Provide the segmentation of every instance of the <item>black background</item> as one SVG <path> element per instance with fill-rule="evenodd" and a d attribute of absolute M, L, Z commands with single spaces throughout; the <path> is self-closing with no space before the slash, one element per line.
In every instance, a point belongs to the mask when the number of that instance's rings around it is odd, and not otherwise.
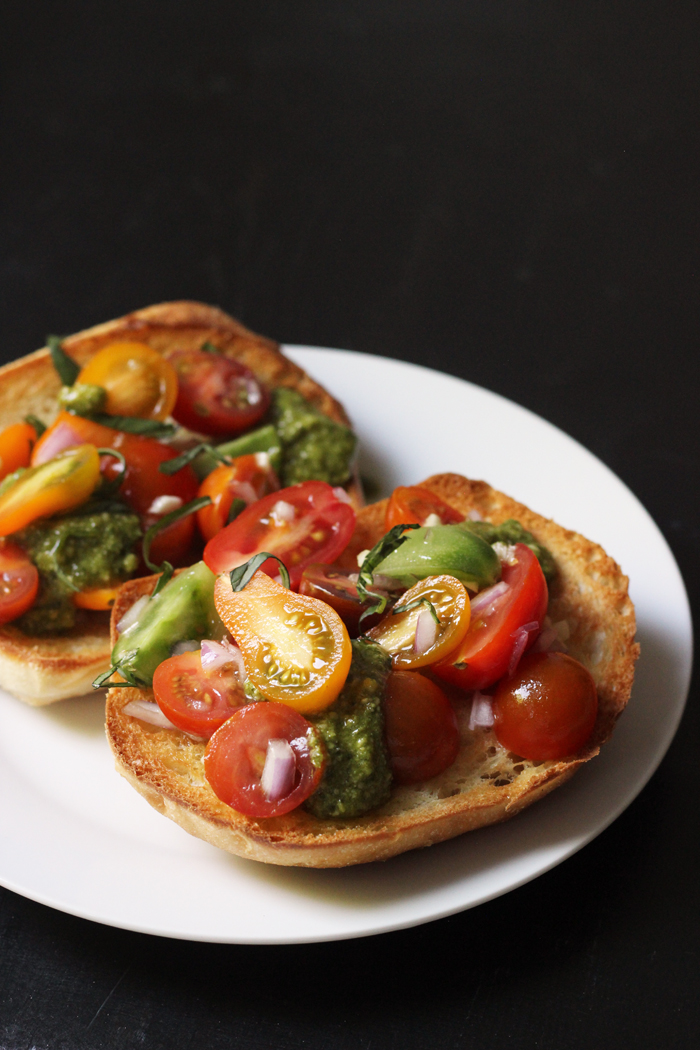
<path fill-rule="evenodd" d="M 694 603 L 699 590 L 698 287 L 698 8 L 695 0 L 568 0 L 405 0 L 401 2 L 105 0 L 2 6 L 0 96 L 0 353 L 9 360 L 42 345 L 46 331 L 70 332 L 164 299 L 193 298 L 219 304 L 253 328 L 285 342 L 347 347 L 432 365 L 507 395 L 561 426 L 610 465 L 646 504 L 674 549 Z M 657 775 L 623 816 L 582 852 L 526 887 L 464 914 L 409 931 L 339 944 L 259 948 L 178 943 L 102 927 L 0 891 L 0 1047 L 4 1050 L 83 1048 L 363 1048 L 689 1048 L 698 1044 L 698 877 L 696 869 L 698 714 L 695 685 L 680 731 Z"/>

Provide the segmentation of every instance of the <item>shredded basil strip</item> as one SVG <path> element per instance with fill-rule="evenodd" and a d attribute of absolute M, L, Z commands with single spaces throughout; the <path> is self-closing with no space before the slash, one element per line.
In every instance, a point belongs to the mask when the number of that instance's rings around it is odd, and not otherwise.
<path fill-rule="evenodd" d="M 166 560 L 160 567 L 150 560 L 150 547 L 156 535 L 163 529 L 192 513 L 211 503 L 211 497 L 203 496 L 193 499 L 181 507 L 165 515 L 152 525 L 145 533 L 142 543 L 142 553 L 144 562 L 153 572 L 161 574 L 152 593 L 151 597 L 156 595 L 172 577 L 174 570 L 173 566 Z"/>
<path fill-rule="evenodd" d="M 93 682 L 92 687 L 96 689 L 101 688 L 108 684 L 110 688 L 130 688 L 135 687 L 135 683 L 127 681 L 121 682 L 108 683 L 108 679 L 115 673 L 123 673 L 118 665 L 115 667 L 110 667 L 109 670 L 99 675 Z"/>
<path fill-rule="evenodd" d="M 63 350 L 61 337 L 50 335 L 46 337 L 46 342 L 51 355 L 53 365 L 63 385 L 68 387 L 73 386 L 76 381 L 81 370 L 80 366 Z"/>
<path fill-rule="evenodd" d="M 120 461 L 122 469 L 112 481 L 107 482 L 101 490 L 101 498 L 108 498 L 112 495 L 117 492 L 125 477 L 127 466 L 126 460 L 122 452 L 109 448 L 96 448 L 99 455 L 113 456 Z"/>
<path fill-rule="evenodd" d="M 211 455 L 220 462 L 227 465 L 231 463 L 231 457 L 225 455 L 209 443 L 202 442 L 187 450 L 180 455 L 172 459 L 167 460 L 159 465 L 159 471 L 166 475 L 172 475 L 190 463 L 199 456 L 202 452 L 206 452 Z"/>
<path fill-rule="evenodd" d="M 231 505 L 227 518 L 227 525 L 232 523 L 246 507 L 248 505 L 245 500 L 238 498 L 234 498 Z"/>
<path fill-rule="evenodd" d="M 428 608 L 435 623 L 439 626 L 441 622 L 438 616 L 434 606 L 427 598 L 418 598 L 404 605 L 397 605 L 392 610 L 392 615 L 411 611 L 423 605 Z"/>
<path fill-rule="evenodd" d="M 85 417 L 101 425 L 127 433 L 158 438 L 171 436 L 177 429 L 176 425 L 163 423 L 159 420 L 117 415 L 112 415 L 105 413 L 86 413 Z"/>
<path fill-rule="evenodd" d="M 393 527 L 367 554 L 360 569 L 357 585 L 358 595 L 362 601 L 375 601 L 362 615 L 360 621 L 366 616 L 376 613 L 381 614 L 385 610 L 387 603 L 387 597 L 370 593 L 368 588 L 373 582 L 374 569 L 386 558 L 403 544 L 408 537 L 404 534 L 406 530 L 419 528 L 419 524 L 400 524 Z"/>
<path fill-rule="evenodd" d="M 37 439 L 41 437 L 48 427 L 37 417 L 31 414 L 29 414 L 24 417 L 24 421 L 35 429 L 37 435 Z"/>
<path fill-rule="evenodd" d="M 205 341 L 201 346 L 201 350 L 205 352 L 221 355 L 222 351 L 217 347 L 209 341 Z"/>
<path fill-rule="evenodd" d="M 290 584 L 290 577 L 286 565 L 276 556 L 268 552 L 264 551 L 255 555 L 247 562 L 230 571 L 230 580 L 233 591 L 236 592 L 242 590 L 252 578 L 257 570 L 267 559 L 272 558 L 279 563 L 283 586 L 289 590 Z"/>

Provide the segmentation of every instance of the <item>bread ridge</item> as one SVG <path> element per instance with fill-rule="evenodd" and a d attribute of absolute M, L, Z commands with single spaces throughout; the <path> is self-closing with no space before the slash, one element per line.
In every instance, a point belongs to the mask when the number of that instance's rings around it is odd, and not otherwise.
<path fill-rule="evenodd" d="M 207 340 L 215 344 L 223 353 L 245 364 L 268 385 L 294 388 L 334 422 L 351 425 L 342 404 L 283 353 L 275 341 L 255 333 L 217 307 L 195 301 L 181 300 L 151 305 L 64 338 L 63 348 L 83 367 L 105 345 L 122 340 L 143 342 L 167 356 L 176 350 L 198 348 Z M 32 706 L 41 706 L 90 692 L 93 679 L 109 666 L 110 650 L 108 616 L 102 614 L 82 615 L 75 629 L 59 636 L 29 637 L 10 624 L 0 628 L 0 686 Z M 42 420 L 55 418 L 61 384 L 51 361 L 50 351 L 46 347 L 0 367 L 0 430 L 32 413 Z M 350 485 L 350 496 L 357 507 L 363 502 L 358 482 Z"/>
<path fill-rule="evenodd" d="M 592 737 L 582 750 L 562 761 L 529 762 L 500 748 L 491 730 L 468 731 L 469 703 L 466 698 L 455 704 L 461 739 L 460 753 L 452 767 L 423 785 L 395 787 L 387 805 L 358 819 L 319 820 L 300 808 L 283 817 L 261 820 L 243 816 L 218 800 L 204 778 L 202 763 L 204 745 L 177 731 L 158 729 L 121 712 L 131 699 L 153 699 L 151 690 L 113 689 L 108 694 L 106 716 L 107 734 L 118 771 L 158 810 L 190 833 L 239 856 L 274 864 L 316 867 L 338 867 L 386 859 L 410 849 L 428 846 L 471 830 L 508 819 L 561 784 L 599 752 L 629 700 L 638 648 L 635 642 L 635 615 L 624 573 L 599 545 L 545 518 L 481 481 L 472 481 L 455 474 L 441 474 L 421 483 L 464 513 L 475 512 L 496 524 L 515 517 L 552 551 L 559 571 L 551 590 L 549 613 L 554 621 L 566 619 L 571 631 L 568 648 L 592 672 L 599 692 L 599 711 Z M 373 545 L 382 534 L 386 500 L 361 509 L 353 538 L 344 558 L 349 569 L 358 551 Z M 113 613 L 112 625 L 153 582 L 144 580 L 125 584 Z"/>

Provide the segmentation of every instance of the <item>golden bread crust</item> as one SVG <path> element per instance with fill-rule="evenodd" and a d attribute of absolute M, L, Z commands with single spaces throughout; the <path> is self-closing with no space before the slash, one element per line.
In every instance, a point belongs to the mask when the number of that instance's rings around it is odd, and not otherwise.
<path fill-rule="evenodd" d="M 533 763 L 503 751 L 490 730 L 469 731 L 469 701 L 455 703 L 462 745 L 455 764 L 426 784 L 395 788 L 387 805 L 363 817 L 349 820 L 318 820 L 301 808 L 280 818 L 258 820 L 243 816 L 219 801 L 204 778 L 202 760 L 205 746 L 176 731 L 158 729 L 122 712 L 132 698 L 153 699 L 150 691 L 111 689 L 107 702 L 107 735 L 119 770 L 154 807 L 192 833 L 234 854 L 270 863 L 316 867 L 336 867 L 384 859 L 414 848 L 427 846 L 470 830 L 507 819 L 570 778 L 579 766 L 597 754 L 629 699 L 637 654 L 634 610 L 628 595 L 626 577 L 600 546 L 546 519 L 487 485 L 449 473 L 429 478 L 424 484 L 466 515 L 472 509 L 495 524 L 514 516 L 552 551 L 559 575 L 551 590 L 550 614 L 555 621 L 566 620 L 570 628 L 569 650 L 591 671 L 599 692 L 599 712 L 594 732 L 586 746 L 566 760 Z M 354 568 L 354 554 L 370 546 L 382 535 L 386 501 L 362 509 L 346 561 Z M 122 590 L 112 619 L 113 625 L 140 595 L 149 591 L 153 580 L 129 582 Z"/>
<path fill-rule="evenodd" d="M 216 307 L 192 301 L 176 301 L 153 305 L 65 338 L 63 344 L 67 352 L 83 366 L 103 347 L 115 341 L 141 341 L 167 356 L 178 350 L 198 348 L 207 340 L 251 369 L 266 385 L 293 387 L 333 421 L 350 425 L 342 405 L 292 361 L 282 354 L 276 342 L 254 333 Z M 74 631 L 55 637 L 29 638 L 11 626 L 0 628 L 0 686 L 29 703 L 42 705 L 88 692 L 95 677 L 109 666 L 110 650 L 107 625 L 96 625 L 91 617 L 85 617 Z M 0 430 L 30 414 L 46 420 L 54 419 L 58 409 L 57 400 L 61 385 L 46 347 L 0 368 Z M 350 497 L 357 508 L 363 504 L 359 483 L 349 485 Z"/>

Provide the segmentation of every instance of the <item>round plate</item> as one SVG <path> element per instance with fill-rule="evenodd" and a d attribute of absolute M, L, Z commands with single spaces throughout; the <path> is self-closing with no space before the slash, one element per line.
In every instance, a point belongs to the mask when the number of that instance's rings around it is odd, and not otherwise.
<path fill-rule="evenodd" d="M 104 735 L 102 702 L 94 696 L 34 709 L 0 693 L 0 880 L 7 888 L 61 910 L 119 927 L 178 938 L 235 943 L 292 943 L 349 938 L 407 927 L 469 908 L 513 889 L 562 862 L 610 824 L 638 794 L 666 752 L 682 713 L 691 671 L 692 627 L 685 589 L 675 562 L 655 523 L 625 485 L 588 451 L 557 429 L 517 405 L 466 382 L 427 369 L 353 352 L 293 347 L 287 353 L 344 402 L 361 438 L 363 473 L 376 477 L 384 491 L 448 470 L 483 479 L 541 513 L 601 543 L 630 576 L 642 651 L 631 703 L 603 752 L 570 782 L 512 821 L 380 864 L 328 871 L 281 868 L 235 858 L 191 837 L 155 811 L 115 773 Z"/>

